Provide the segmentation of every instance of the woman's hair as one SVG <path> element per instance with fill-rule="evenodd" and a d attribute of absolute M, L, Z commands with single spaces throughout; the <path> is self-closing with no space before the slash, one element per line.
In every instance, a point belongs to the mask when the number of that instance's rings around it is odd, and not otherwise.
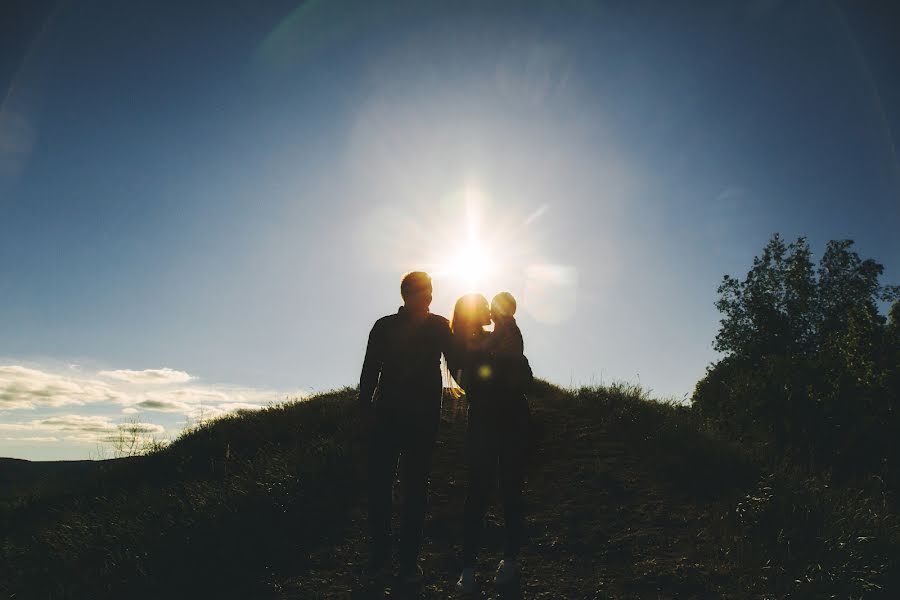
<path fill-rule="evenodd" d="M 459 298 L 455 305 L 450 325 L 455 347 L 459 351 L 464 351 L 466 339 L 476 331 L 481 330 L 483 326 L 490 322 L 490 310 L 487 300 L 482 294 L 470 293 Z M 458 380 L 454 375 L 452 366 L 448 363 L 446 369 L 446 377 L 450 395 L 454 398 L 459 398 L 463 393 Z M 456 383 L 457 387 L 452 386 Z"/>
<path fill-rule="evenodd" d="M 472 333 L 475 329 L 479 329 L 483 326 L 490 322 L 490 309 L 486 298 L 482 294 L 476 293 L 471 293 L 463 296 L 458 299 L 455 305 L 451 321 L 451 331 L 456 335 L 462 335 Z"/>

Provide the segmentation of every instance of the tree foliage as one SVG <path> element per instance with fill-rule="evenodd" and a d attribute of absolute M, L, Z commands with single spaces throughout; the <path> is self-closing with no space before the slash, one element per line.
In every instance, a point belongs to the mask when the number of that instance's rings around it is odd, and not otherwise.
<path fill-rule="evenodd" d="M 884 266 L 872 259 L 861 259 L 850 240 L 829 241 L 817 267 L 805 237 L 788 244 L 776 233 L 756 258 L 743 281 L 725 274 L 716 305 L 722 316 L 713 347 L 725 356 L 709 368 L 705 377 L 697 385 L 693 399 L 694 409 L 715 425 L 759 447 L 774 450 L 773 457 L 792 453 L 811 469 L 826 469 L 838 474 L 897 471 L 898 447 L 900 364 L 900 287 L 880 284 Z M 888 318 L 879 313 L 879 304 L 893 301 Z"/>

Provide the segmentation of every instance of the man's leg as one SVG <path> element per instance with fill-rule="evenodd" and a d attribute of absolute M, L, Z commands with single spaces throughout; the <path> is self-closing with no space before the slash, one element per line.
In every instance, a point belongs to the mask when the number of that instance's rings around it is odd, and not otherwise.
<path fill-rule="evenodd" d="M 404 501 L 402 517 L 402 527 L 399 558 L 401 572 L 415 571 L 422 540 L 422 533 L 427 503 L 428 480 L 432 455 L 435 443 L 437 430 L 430 423 L 410 425 L 405 434 L 400 459 L 400 477 Z"/>
<path fill-rule="evenodd" d="M 368 476 L 368 520 L 370 539 L 370 566 L 376 570 L 390 564 L 391 540 L 392 487 L 396 471 L 399 448 L 394 433 L 387 423 L 376 421 L 370 439 L 368 458 L 369 463 Z"/>

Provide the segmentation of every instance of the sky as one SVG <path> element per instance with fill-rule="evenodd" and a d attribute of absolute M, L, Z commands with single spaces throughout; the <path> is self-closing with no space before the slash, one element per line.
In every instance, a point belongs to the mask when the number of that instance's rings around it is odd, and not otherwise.
<path fill-rule="evenodd" d="M 900 283 L 900 47 L 894 34 L 900 21 L 888 2 L 592 2 L 587 0 L 467 2 L 312 0 L 306 2 L 225 0 L 189 3 L 13 0 L 0 9 L 0 455 L 38 460 L 102 458 L 123 429 L 160 440 L 174 437 L 186 425 L 239 408 L 254 408 L 357 382 L 368 332 L 375 319 L 398 310 L 400 275 L 419 268 L 434 274 L 434 312 L 450 317 L 454 299 L 468 291 L 514 293 L 527 354 L 537 376 L 568 387 L 623 381 L 639 383 L 657 397 L 686 400 L 716 354 L 711 347 L 720 319 L 713 305 L 723 274 L 742 276 L 773 233 L 808 237 L 817 258 L 829 239 L 853 239 L 860 254 L 885 264 L 885 283 Z"/>

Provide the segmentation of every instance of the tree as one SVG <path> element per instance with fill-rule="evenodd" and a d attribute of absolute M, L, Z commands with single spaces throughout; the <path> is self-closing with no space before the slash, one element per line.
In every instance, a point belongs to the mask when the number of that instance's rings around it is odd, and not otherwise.
<path fill-rule="evenodd" d="M 823 465 L 848 472 L 883 470 L 900 459 L 900 449 L 894 440 L 900 421 L 898 398 L 900 374 L 900 287 L 882 285 L 879 280 L 885 268 L 872 259 L 860 259 L 851 240 L 829 241 L 816 270 L 806 238 L 801 237 L 787 246 L 776 233 L 756 258 L 743 281 L 725 274 L 716 305 L 723 316 L 713 346 L 725 356 L 709 368 L 705 377 L 697 384 L 693 399 L 695 410 L 708 420 L 729 433 L 758 446 L 805 457 L 808 466 Z M 878 312 L 879 302 L 894 301 L 888 320 Z"/>
<path fill-rule="evenodd" d="M 861 260 L 858 254 L 852 250 L 853 240 L 841 240 L 828 243 L 818 269 L 818 340 L 820 344 L 827 343 L 827 339 L 832 335 L 845 333 L 849 325 L 851 314 L 866 315 L 884 325 L 885 320 L 878 312 L 877 308 L 879 301 L 893 301 L 900 298 L 900 286 L 884 286 L 878 283 L 885 267 L 872 259 Z"/>
<path fill-rule="evenodd" d="M 718 290 L 720 297 L 715 306 L 723 315 L 714 344 L 716 350 L 725 354 L 748 358 L 774 355 L 789 356 L 813 351 L 815 335 L 816 288 L 810 250 L 806 239 L 801 237 L 787 247 L 777 232 L 764 248 L 761 256 L 754 258 L 752 267 L 743 282 L 726 274 Z"/>

